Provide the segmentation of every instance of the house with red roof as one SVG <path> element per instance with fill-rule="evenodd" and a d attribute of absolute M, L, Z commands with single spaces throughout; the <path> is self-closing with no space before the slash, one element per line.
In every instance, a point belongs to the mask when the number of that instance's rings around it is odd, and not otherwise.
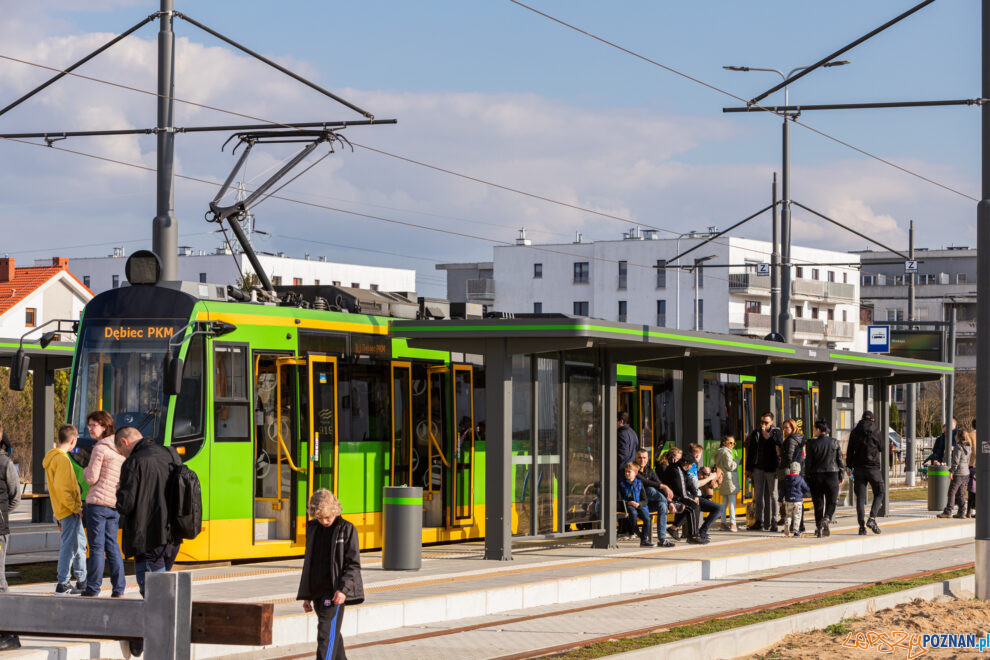
<path fill-rule="evenodd" d="M 69 259 L 64 257 L 54 257 L 49 264 L 16 267 L 15 258 L 0 258 L 0 339 L 18 339 L 32 329 L 51 319 L 79 319 L 86 303 L 94 296 L 93 292 L 68 270 Z"/>

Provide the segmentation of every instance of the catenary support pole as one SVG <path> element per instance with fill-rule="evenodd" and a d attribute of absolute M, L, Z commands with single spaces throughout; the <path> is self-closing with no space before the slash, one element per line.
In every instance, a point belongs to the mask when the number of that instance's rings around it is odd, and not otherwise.
<path fill-rule="evenodd" d="M 946 427 L 943 457 L 946 469 L 952 471 L 952 440 L 955 436 L 952 426 L 952 421 L 955 414 L 954 407 L 954 371 L 948 373 L 945 377 L 945 407 L 946 411 L 945 420 Z M 948 361 L 954 368 L 955 362 L 955 330 L 957 315 L 957 310 L 953 301 L 949 309 L 949 324 L 946 351 Z"/>
<path fill-rule="evenodd" d="M 779 241 L 780 218 L 777 203 L 777 173 L 774 171 L 772 187 L 772 238 L 770 302 L 771 307 L 770 316 L 770 332 L 775 334 L 779 333 L 780 295 L 780 264 Z"/>
<path fill-rule="evenodd" d="M 161 0 L 160 30 L 158 37 L 158 64 L 157 147 L 157 194 L 156 215 L 153 221 L 153 232 L 152 249 L 162 262 L 162 281 L 173 281 L 178 279 L 177 264 L 177 221 L 174 214 L 173 168 L 174 164 L 174 133 L 173 129 L 174 65 L 173 0 Z"/>
<path fill-rule="evenodd" d="M 905 385 L 906 420 L 905 439 L 905 485 L 911 487 L 915 485 L 915 473 L 916 469 L 915 460 L 916 410 L 916 400 L 917 384 L 912 383 Z M 915 281 L 916 275 L 911 272 L 908 276 L 908 295 L 907 308 L 909 321 L 915 320 Z M 913 219 L 909 224 L 909 256 L 912 261 L 915 257 L 914 246 L 914 232 Z M 909 326 L 908 330 L 913 330 L 915 326 Z"/>
<path fill-rule="evenodd" d="M 984 104 L 981 108 L 981 199 L 977 211 L 977 328 L 990 329 L 990 105 Z M 990 501 L 990 433 L 977 429 L 977 436 L 977 473 L 977 513 L 975 533 L 975 596 L 983 600 L 990 599 Z M 977 332 L 977 393 L 976 406 L 979 428 L 986 429 L 988 416 L 981 411 L 990 411 L 990 332 Z M 990 96 L 990 0 L 981 0 L 982 47 L 981 60 L 981 93 L 984 98 Z"/>
<path fill-rule="evenodd" d="M 789 155 L 789 118 L 785 115 L 782 127 L 782 196 L 780 210 L 781 228 L 780 232 L 782 265 L 778 328 L 786 343 L 793 343 L 793 326 L 790 313 L 791 281 L 790 247 L 791 239 L 791 221 L 789 175 L 790 162 Z"/>

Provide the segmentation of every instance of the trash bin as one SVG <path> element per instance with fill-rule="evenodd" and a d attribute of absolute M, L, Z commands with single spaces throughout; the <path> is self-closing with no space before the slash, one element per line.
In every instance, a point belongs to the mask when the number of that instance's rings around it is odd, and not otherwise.
<path fill-rule="evenodd" d="M 949 470 L 941 466 L 928 467 L 927 474 L 928 502 L 928 511 L 943 511 L 947 503 L 948 491 L 951 480 Z"/>
<path fill-rule="evenodd" d="M 384 487 L 383 502 L 384 517 L 383 528 L 384 535 L 382 567 L 386 570 L 420 570 L 422 561 L 422 534 L 423 506 L 422 487 Z"/>

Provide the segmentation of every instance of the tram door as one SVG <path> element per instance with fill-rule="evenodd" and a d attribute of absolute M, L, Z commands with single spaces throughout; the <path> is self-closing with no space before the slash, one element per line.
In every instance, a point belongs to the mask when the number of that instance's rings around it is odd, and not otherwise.
<path fill-rule="evenodd" d="M 636 386 L 620 386 L 618 389 L 618 410 L 628 412 L 630 419 L 630 423 L 634 428 L 638 428 L 637 419 L 637 405 L 638 401 L 637 390 Z"/>
<path fill-rule="evenodd" d="M 446 523 L 444 496 L 450 465 L 448 454 L 443 443 L 447 427 L 445 416 L 445 379 L 449 370 L 443 365 L 429 366 L 414 363 L 412 368 L 411 403 L 412 420 L 409 457 L 411 476 L 410 485 L 423 487 L 423 527 L 444 527 Z"/>
<path fill-rule="evenodd" d="M 307 403 L 308 435 L 303 444 L 308 451 L 309 494 L 324 487 L 337 495 L 338 488 L 337 398 L 336 394 L 337 376 L 337 361 L 335 357 L 311 355 L 308 359 L 307 379 L 308 399 Z"/>
<path fill-rule="evenodd" d="M 413 384 L 411 362 L 391 362 L 392 397 L 392 438 L 390 476 L 390 484 L 396 486 L 407 486 L 413 483 L 414 456 L 413 441 Z"/>
<path fill-rule="evenodd" d="M 456 432 L 453 436 L 453 445 L 450 449 L 449 467 L 450 471 L 451 501 L 448 522 L 448 527 L 461 527 L 474 525 L 474 472 L 475 444 L 477 431 L 474 416 L 474 368 L 470 365 L 452 365 L 453 376 L 451 380 L 453 391 L 452 401 L 453 405 L 452 417 L 456 425 Z"/>
<path fill-rule="evenodd" d="M 640 447 L 651 448 L 654 446 L 654 408 L 653 387 L 644 385 L 638 388 L 639 404 L 639 427 Z"/>

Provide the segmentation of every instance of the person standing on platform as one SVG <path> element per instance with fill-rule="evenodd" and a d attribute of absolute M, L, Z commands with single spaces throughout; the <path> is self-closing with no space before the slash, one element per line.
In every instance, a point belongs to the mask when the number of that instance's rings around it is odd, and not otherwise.
<path fill-rule="evenodd" d="M 801 466 L 799 462 L 795 461 L 789 464 L 788 472 L 781 482 L 781 490 L 780 497 L 785 513 L 784 536 L 800 537 L 799 525 L 802 517 L 804 495 L 810 495 L 811 491 L 801 474 Z"/>
<path fill-rule="evenodd" d="M 724 507 L 721 518 L 723 530 L 734 532 L 738 531 L 736 519 L 736 494 L 739 489 L 737 482 L 737 474 L 738 464 L 734 456 L 735 438 L 728 434 L 722 440 L 714 458 L 714 465 L 721 474 L 721 479 L 719 490 Z M 726 512 L 728 512 L 728 525 L 726 521 Z"/>
<path fill-rule="evenodd" d="M 957 513 L 954 518 L 965 518 L 966 493 L 968 489 L 970 469 L 969 463 L 973 453 L 967 433 L 963 432 L 958 436 L 958 440 L 951 452 L 951 480 L 948 492 L 946 505 L 942 513 L 938 514 L 939 518 L 952 518 L 953 503 L 957 506 Z"/>
<path fill-rule="evenodd" d="M 5 593 L 9 590 L 5 575 L 5 561 L 10 535 L 9 517 L 20 502 L 20 491 L 18 473 L 10 457 L 4 452 L 0 450 L 0 593 Z M 17 649 L 21 647 L 19 636 L 0 632 L 0 651 Z"/>
<path fill-rule="evenodd" d="M 977 440 L 976 421 L 975 417 L 972 421 L 972 431 L 970 434 L 970 442 L 971 448 L 969 477 L 968 488 L 967 509 L 966 516 L 975 518 L 975 512 L 977 499 L 976 490 L 976 474 Z"/>
<path fill-rule="evenodd" d="M 798 422 L 792 418 L 782 422 L 781 427 L 783 442 L 780 452 L 780 466 L 777 473 L 778 485 L 787 477 L 790 464 L 797 461 L 801 466 L 801 475 L 804 476 L 804 467 L 805 461 L 804 456 L 806 440 L 804 435 L 799 429 Z M 800 532 L 805 532 L 803 505 L 800 509 Z M 781 526 L 785 521 L 785 513 L 782 506 L 781 511 Z"/>
<path fill-rule="evenodd" d="M 13 448 L 11 439 L 4 431 L 3 423 L 0 420 L 0 453 L 6 453 L 8 457 L 13 458 Z"/>
<path fill-rule="evenodd" d="M 67 424 L 59 427 L 56 446 L 47 453 L 43 460 L 52 511 L 60 530 L 60 545 L 55 594 L 79 594 L 85 587 L 87 578 L 86 567 L 86 541 L 82 517 L 82 503 L 79 486 L 68 453 L 75 448 L 78 438 L 78 432 L 74 426 Z M 75 588 L 71 583 L 72 572 L 77 580 Z"/>
<path fill-rule="evenodd" d="M 341 507 L 336 497 L 327 489 L 318 489 L 310 498 L 308 512 L 311 518 L 306 527 L 306 550 L 297 599 L 303 601 L 303 610 L 308 613 L 315 611 L 318 619 L 316 660 L 346 660 L 341 633 L 342 619 L 346 605 L 357 605 L 364 601 L 363 583 L 361 574 L 358 538 L 354 525 L 340 517 Z"/>
<path fill-rule="evenodd" d="M 847 464 L 853 471 L 853 483 L 859 527 L 859 535 L 865 535 L 867 527 L 876 534 L 881 533 L 876 520 L 882 504 L 884 488 L 884 476 L 882 472 L 882 452 L 886 450 L 886 444 L 875 422 L 872 411 L 865 411 L 862 418 L 850 433 L 847 450 Z M 868 520 L 864 517 L 868 484 L 872 489 L 873 499 Z"/>
<path fill-rule="evenodd" d="M 828 537 L 837 502 L 841 480 L 841 471 L 844 467 L 839 441 L 830 436 L 827 423 L 820 420 L 814 424 L 814 437 L 807 441 L 806 448 L 805 477 L 810 488 L 813 503 L 817 537 Z"/>
<path fill-rule="evenodd" d="M 84 505 L 87 535 L 90 551 L 87 565 L 88 581 L 82 596 L 89 597 L 99 596 L 103 578 L 105 563 L 109 563 L 112 591 L 112 597 L 122 597 L 125 589 L 125 576 L 122 556 L 117 541 L 119 514 L 116 510 L 117 492 L 124 457 L 117 451 L 114 441 L 114 421 L 107 411 L 92 411 L 87 418 L 87 426 L 90 437 L 97 440 L 84 472 L 84 478 L 91 487 Z"/>
<path fill-rule="evenodd" d="M 636 451 L 639 445 L 639 440 L 637 435 L 630 425 L 630 417 L 628 411 L 620 411 L 617 416 L 617 467 L 620 480 L 624 472 L 624 466 L 629 463 L 635 461 L 635 457 Z"/>
<path fill-rule="evenodd" d="M 669 507 L 669 502 L 673 496 L 672 491 L 661 482 L 660 478 L 655 471 L 649 464 L 649 452 L 644 448 L 639 448 L 636 455 L 636 462 L 639 467 L 637 478 L 643 483 L 643 493 L 649 510 L 656 513 L 657 519 L 657 535 L 659 547 L 673 547 L 674 543 L 666 538 L 666 523 Z"/>
<path fill-rule="evenodd" d="M 943 423 L 943 432 L 935 441 L 930 455 L 925 461 L 925 463 L 931 462 L 934 465 L 942 465 L 945 460 L 945 452 L 946 428 Z M 951 421 L 952 428 L 951 443 L 951 447 L 954 448 L 958 441 L 960 434 L 957 420 L 954 416 Z"/>
<path fill-rule="evenodd" d="M 755 523 L 746 529 L 750 531 L 777 531 L 777 485 L 776 472 L 779 465 L 779 450 L 783 441 L 780 429 L 773 426 L 774 416 L 772 412 L 766 412 L 761 417 L 760 428 L 752 430 L 747 439 L 747 454 L 745 470 L 747 475 L 753 482 L 756 517 Z"/>

